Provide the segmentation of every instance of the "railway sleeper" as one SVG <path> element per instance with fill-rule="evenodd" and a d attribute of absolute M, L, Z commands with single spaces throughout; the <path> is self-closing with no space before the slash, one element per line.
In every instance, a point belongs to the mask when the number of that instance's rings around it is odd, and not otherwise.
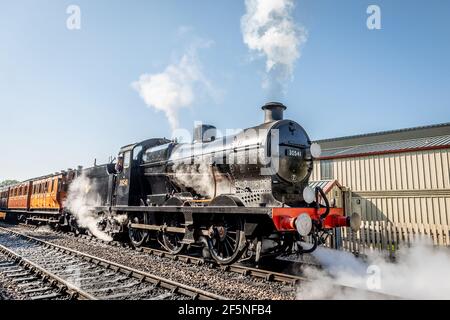
<path fill-rule="evenodd" d="M 35 276 L 31 276 L 29 277 L 15 278 L 11 280 L 14 282 L 20 282 L 36 280 L 39 279 Z"/>
<path fill-rule="evenodd" d="M 52 299 L 61 296 L 61 294 L 59 293 L 55 292 L 46 295 L 36 296 L 30 297 L 30 300 L 43 300 Z"/>
<path fill-rule="evenodd" d="M 158 296 L 147 299 L 148 300 L 165 300 L 174 296 L 174 294 L 172 293 L 165 293 L 163 294 L 162 294 Z"/>
<path fill-rule="evenodd" d="M 91 269 L 85 268 L 81 267 L 83 266 L 78 266 L 75 264 L 57 265 L 55 266 L 51 263 L 43 264 L 43 263 L 39 265 L 41 265 L 45 266 L 46 270 L 53 272 L 63 273 L 72 272 L 77 271 L 75 270 L 86 271 Z"/>
<path fill-rule="evenodd" d="M 56 274 L 60 277 L 69 277 L 73 279 L 76 274 L 74 271 L 77 269 L 72 269 L 74 270 L 69 270 L 62 272 L 58 272 L 50 271 Z M 87 272 L 86 270 L 80 270 L 79 273 L 79 275 L 85 276 L 92 275 L 100 275 L 104 276 L 102 274 L 104 270 L 100 270 Z M 74 278 L 78 281 L 80 281 L 81 277 L 76 277 L 78 278 Z"/>
<path fill-rule="evenodd" d="M 31 275 L 31 273 L 27 271 L 23 271 L 22 269 L 22 272 L 20 271 L 16 273 L 10 273 L 5 276 L 8 278 L 14 278 L 26 276 Z"/>
<path fill-rule="evenodd" d="M 24 290 L 23 292 L 26 294 L 29 294 L 34 293 L 48 291 L 53 289 L 50 287 L 40 287 L 40 288 Z"/>
<path fill-rule="evenodd" d="M 114 286 L 105 288 L 91 289 L 89 289 L 89 293 L 100 292 L 105 292 L 113 290 L 124 289 L 130 288 L 140 284 L 140 282 L 138 281 L 134 281 L 130 283 L 118 286 Z"/>
<path fill-rule="evenodd" d="M 98 299 L 103 300 L 109 300 L 121 298 L 125 297 L 129 297 L 150 292 L 156 289 L 155 285 L 151 287 L 135 292 L 126 292 L 118 294 L 98 297 Z"/>
<path fill-rule="evenodd" d="M 22 288 L 34 286 L 38 286 L 42 284 L 42 281 L 40 280 L 36 280 L 38 281 L 28 282 L 20 284 L 17 285 L 18 288 Z"/>
<path fill-rule="evenodd" d="M 9 268 L 15 268 L 17 269 L 9 270 L 4 270 L 0 272 L 3 274 L 13 273 L 16 272 L 23 271 L 23 268 L 17 267 L 17 266 L 15 263 L 14 265 Z"/>
<path fill-rule="evenodd" d="M 96 282 L 92 280 L 98 279 L 101 277 L 97 277 L 95 278 L 82 278 L 81 281 L 84 281 L 88 280 L 92 281 L 90 283 L 83 286 L 85 288 L 87 288 L 95 286 L 101 284 L 115 283 L 127 280 L 128 279 L 130 278 L 126 277 L 123 277 L 105 281 L 100 281 Z"/>
<path fill-rule="evenodd" d="M 6 262 L 1 262 L 0 265 L 0 269 L 6 267 L 8 267 L 14 265 L 14 263 L 9 261 L 4 261 Z"/>
<path fill-rule="evenodd" d="M 53 266 L 61 266 L 68 265 L 68 266 L 77 262 L 76 260 L 71 260 L 69 261 L 59 262 L 53 263 L 51 261 L 47 261 L 43 262 L 44 261 L 39 261 L 39 263 L 52 263 L 52 267 Z"/>
<path fill-rule="evenodd" d="M 94 281 L 97 279 L 106 278 L 104 277 L 109 277 L 117 275 L 116 273 L 110 273 L 108 274 L 104 274 L 96 276 L 90 277 L 82 277 L 75 279 L 78 281 Z M 121 277 L 123 278 L 118 278 L 118 280 L 115 279 L 106 281 L 104 282 L 115 282 L 123 280 L 128 279 L 128 277 Z"/>

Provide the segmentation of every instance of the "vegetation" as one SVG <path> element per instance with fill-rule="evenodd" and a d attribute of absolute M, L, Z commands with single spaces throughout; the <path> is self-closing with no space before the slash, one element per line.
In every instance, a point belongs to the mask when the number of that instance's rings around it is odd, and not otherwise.
<path fill-rule="evenodd" d="M 20 181 L 14 180 L 5 180 L 1 182 L 0 183 L 0 187 L 3 187 L 15 184 L 19 182 Z"/>

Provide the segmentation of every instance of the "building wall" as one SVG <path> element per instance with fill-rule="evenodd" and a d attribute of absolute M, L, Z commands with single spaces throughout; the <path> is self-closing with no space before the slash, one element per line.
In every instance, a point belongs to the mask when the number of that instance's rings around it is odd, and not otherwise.
<path fill-rule="evenodd" d="M 351 189 L 353 193 L 352 210 L 359 211 L 362 215 L 363 220 L 372 221 L 383 221 L 401 224 L 426 225 L 450 225 L 450 149 L 409 152 L 349 158 L 333 159 L 331 164 L 332 170 L 331 174 L 333 178 L 338 180 L 343 186 Z M 312 180 L 322 180 L 320 161 L 315 161 Z"/>

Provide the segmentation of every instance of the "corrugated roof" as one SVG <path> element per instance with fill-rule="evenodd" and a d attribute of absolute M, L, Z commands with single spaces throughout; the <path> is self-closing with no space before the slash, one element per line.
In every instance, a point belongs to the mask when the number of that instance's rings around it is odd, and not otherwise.
<path fill-rule="evenodd" d="M 431 149 L 448 146 L 450 147 L 450 135 L 445 135 L 443 136 L 430 137 L 396 141 L 392 141 L 381 143 L 369 144 L 327 149 L 323 150 L 320 158 L 336 158 L 364 155 L 383 153 L 402 152 L 410 150 L 427 149 Z"/>
<path fill-rule="evenodd" d="M 360 138 L 376 136 L 393 134 L 424 130 L 444 128 L 446 127 L 450 127 L 450 122 L 445 123 L 437 124 L 423 126 L 419 126 L 410 128 L 398 129 L 394 130 L 382 131 L 370 133 L 347 136 L 318 140 L 315 142 L 319 143 L 336 141 L 341 140 Z"/>
<path fill-rule="evenodd" d="M 323 189 L 331 182 L 334 180 L 319 180 L 317 181 L 309 181 L 308 185 L 313 189 L 316 189 L 314 188 L 319 187 Z"/>
<path fill-rule="evenodd" d="M 341 186 L 338 181 L 334 179 L 335 180 L 323 180 L 309 181 L 308 185 L 313 189 L 315 189 L 316 187 L 320 187 L 326 194 L 335 184 L 341 187 Z"/>

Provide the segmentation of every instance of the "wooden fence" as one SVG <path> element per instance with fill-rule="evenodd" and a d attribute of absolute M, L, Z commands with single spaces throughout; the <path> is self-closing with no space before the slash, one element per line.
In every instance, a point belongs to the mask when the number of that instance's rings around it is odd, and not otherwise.
<path fill-rule="evenodd" d="M 419 224 L 409 223 L 405 224 L 382 221 L 363 221 L 359 231 L 354 232 L 349 228 L 340 228 L 334 231 L 334 236 L 325 244 L 329 247 L 354 253 L 354 254 L 363 255 L 368 251 L 377 250 L 383 252 L 392 257 L 399 248 L 403 246 L 410 246 L 414 241 L 424 237 L 431 238 L 435 246 L 439 246 L 450 247 L 450 227 L 447 225 L 441 225 Z"/>

